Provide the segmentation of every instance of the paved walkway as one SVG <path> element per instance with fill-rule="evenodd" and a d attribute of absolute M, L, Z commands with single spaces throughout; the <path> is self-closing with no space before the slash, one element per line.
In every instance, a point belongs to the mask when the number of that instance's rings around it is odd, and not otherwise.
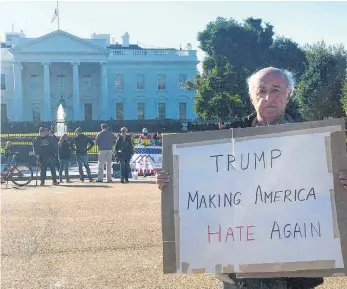
<path fill-rule="evenodd" d="M 154 183 L 154 177 L 139 179 L 128 184 L 82 183 L 76 180 L 72 183 L 59 186 L 36 187 L 32 185 L 21 188 L 10 186 L 6 189 L 2 187 L 1 208 L 1 289 L 174 289 L 220 289 L 220 284 L 212 274 L 164 275 L 162 271 L 161 198 L 161 194 Z M 316 289 L 347 289 L 347 278 L 326 278 L 326 284 Z"/>

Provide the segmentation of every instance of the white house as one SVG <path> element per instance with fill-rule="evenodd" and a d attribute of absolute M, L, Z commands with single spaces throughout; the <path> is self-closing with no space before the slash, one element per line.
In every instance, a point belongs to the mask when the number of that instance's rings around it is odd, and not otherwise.
<path fill-rule="evenodd" d="M 57 107 L 62 104 L 65 111 L 67 120 L 98 120 L 121 119 L 153 119 L 157 118 L 188 119 L 195 118 L 193 107 L 195 92 L 185 90 L 186 80 L 193 80 L 197 72 L 197 58 L 195 50 L 191 50 L 191 46 L 187 45 L 186 50 L 168 49 L 145 49 L 136 44 L 130 44 L 128 32 L 124 34 L 122 44 L 110 44 L 110 34 L 98 35 L 94 34 L 88 39 L 79 38 L 62 30 L 58 30 L 38 38 L 26 38 L 23 33 L 6 33 L 6 42 L 1 44 L 1 107 L 2 119 L 7 119 L 11 121 L 56 120 Z"/>

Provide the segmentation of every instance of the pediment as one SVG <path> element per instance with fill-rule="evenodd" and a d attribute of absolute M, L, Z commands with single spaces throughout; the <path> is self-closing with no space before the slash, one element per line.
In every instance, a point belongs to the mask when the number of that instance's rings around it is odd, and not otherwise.
<path fill-rule="evenodd" d="M 61 30 L 58 30 L 51 33 L 27 42 L 12 49 L 11 50 L 12 53 L 44 53 L 60 53 L 79 54 L 84 53 L 99 54 L 103 54 L 107 53 L 107 49 L 103 48 L 99 46 L 89 42 L 88 40 L 82 39 L 66 32 Z"/>

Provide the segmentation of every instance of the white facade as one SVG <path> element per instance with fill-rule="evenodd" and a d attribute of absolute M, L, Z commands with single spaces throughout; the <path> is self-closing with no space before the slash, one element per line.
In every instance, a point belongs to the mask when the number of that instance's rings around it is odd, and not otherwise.
<path fill-rule="evenodd" d="M 184 84 L 188 80 L 193 80 L 197 71 L 196 67 L 198 63 L 195 50 L 157 49 L 144 49 L 136 45 L 129 44 L 129 34 L 123 34 L 123 44 L 110 44 L 110 35 L 94 35 L 89 39 L 82 39 L 60 30 L 51 33 L 35 39 L 26 38 L 20 33 L 7 33 L 6 44 L 2 44 L 1 53 L 1 100 L 2 118 L 6 118 L 12 121 L 31 121 L 36 120 L 47 121 L 56 120 L 57 107 L 62 104 L 65 110 L 67 120 L 92 120 L 127 119 L 153 119 L 157 118 L 188 119 L 195 118 L 193 107 L 195 92 L 187 91 Z"/>

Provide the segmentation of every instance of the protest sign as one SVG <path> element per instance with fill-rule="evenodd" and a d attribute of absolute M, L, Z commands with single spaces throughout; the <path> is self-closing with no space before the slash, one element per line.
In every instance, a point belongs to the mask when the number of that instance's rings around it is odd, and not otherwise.
<path fill-rule="evenodd" d="M 136 169 L 139 170 L 150 171 L 154 170 L 159 169 L 162 167 L 162 147 L 160 146 L 146 146 L 136 145 L 134 148 L 135 152 L 132 158 L 130 163 L 135 166 Z"/>
<path fill-rule="evenodd" d="M 241 276 L 263 277 L 288 276 L 331 276 L 335 274 L 346 274 L 347 250 L 347 193 L 339 182 L 338 175 L 340 170 L 347 169 L 344 120 L 339 119 L 285 125 L 168 135 L 163 137 L 163 168 L 171 175 L 172 182 L 163 190 L 162 199 L 163 261 L 164 273 L 236 273 Z"/>

